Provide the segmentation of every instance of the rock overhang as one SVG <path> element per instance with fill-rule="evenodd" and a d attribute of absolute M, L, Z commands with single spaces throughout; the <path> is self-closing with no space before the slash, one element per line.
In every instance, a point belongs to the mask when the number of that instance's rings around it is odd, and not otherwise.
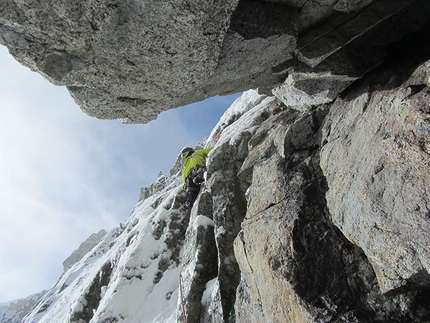
<path fill-rule="evenodd" d="M 40 4 L 31 0 L 20 1 L 8 0 L 2 3 L 0 14 L 0 43 L 4 44 L 18 61 L 41 74 L 55 85 L 66 85 L 72 97 L 86 114 L 102 119 L 119 119 L 124 123 L 147 123 L 163 111 L 216 96 L 256 88 L 261 92 L 273 94 L 286 105 L 301 110 L 332 100 L 354 81 L 381 64 L 386 56 L 388 46 L 422 27 L 430 18 L 430 5 L 426 0 L 308 1 L 259 1 L 247 0 L 223 1 L 215 3 L 204 1 L 151 1 L 121 1 L 109 0 L 74 3 L 64 1 Z"/>

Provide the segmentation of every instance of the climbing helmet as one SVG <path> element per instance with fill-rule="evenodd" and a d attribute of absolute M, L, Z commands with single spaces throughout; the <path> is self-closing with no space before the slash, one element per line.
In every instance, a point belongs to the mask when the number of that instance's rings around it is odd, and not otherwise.
<path fill-rule="evenodd" d="M 195 151 L 194 149 L 190 147 L 188 147 L 184 148 L 181 152 L 181 157 L 184 158 L 190 157 Z"/>

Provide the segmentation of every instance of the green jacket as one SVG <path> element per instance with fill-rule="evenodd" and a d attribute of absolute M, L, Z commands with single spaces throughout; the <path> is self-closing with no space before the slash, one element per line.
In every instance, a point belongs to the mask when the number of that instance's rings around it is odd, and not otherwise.
<path fill-rule="evenodd" d="M 206 158 L 209 153 L 213 148 L 214 147 L 210 147 L 210 148 L 203 149 L 195 151 L 190 157 L 182 158 L 182 184 L 184 188 L 186 184 L 186 179 L 196 165 L 205 165 L 206 161 Z"/>

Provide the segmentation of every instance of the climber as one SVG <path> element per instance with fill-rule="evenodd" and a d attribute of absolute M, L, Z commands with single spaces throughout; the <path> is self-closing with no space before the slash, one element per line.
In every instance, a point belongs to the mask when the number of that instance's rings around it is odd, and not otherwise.
<path fill-rule="evenodd" d="M 195 151 L 193 148 L 187 147 L 181 151 L 182 171 L 182 185 L 183 189 L 187 191 L 187 198 L 186 205 L 190 210 L 193 204 L 197 197 L 200 191 L 201 185 L 204 181 L 204 173 L 206 170 L 206 160 L 208 153 L 214 148 L 212 147 Z"/>

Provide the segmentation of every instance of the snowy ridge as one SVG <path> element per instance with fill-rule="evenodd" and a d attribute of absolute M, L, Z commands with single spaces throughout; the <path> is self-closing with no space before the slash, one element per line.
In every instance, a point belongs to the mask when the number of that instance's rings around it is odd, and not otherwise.
<path fill-rule="evenodd" d="M 276 100 L 277 98 L 259 95 L 257 91 L 251 90 L 243 93 L 240 97 L 235 100 L 229 108 L 223 115 L 210 134 L 207 146 L 220 146 L 226 142 L 231 140 L 230 144 L 233 144 L 240 134 L 245 131 L 252 132 L 254 131 L 256 126 L 262 121 L 259 119 L 261 110 L 264 109 Z"/>
<path fill-rule="evenodd" d="M 180 179 L 177 175 L 176 180 L 159 192 L 136 205 L 124 225 L 109 232 L 96 247 L 81 260 L 64 273 L 54 288 L 47 293 L 23 322 L 59 322 L 87 320 L 89 315 L 93 314 L 93 321 L 101 322 L 111 319 L 122 319 L 128 322 L 138 322 L 132 318 L 145 317 L 145 322 L 168 322 L 176 306 L 179 269 L 177 264 L 170 261 L 171 254 L 166 245 L 170 232 L 164 232 L 158 237 L 160 223 L 175 218 L 168 209 L 177 195 Z M 160 272 L 160 263 L 167 265 L 166 272 Z M 97 310 L 93 312 L 92 305 L 96 305 Z M 93 295 L 95 290 L 99 297 Z M 153 316 L 147 315 L 154 312 Z"/>
<path fill-rule="evenodd" d="M 21 320 L 31 309 L 47 291 L 42 291 L 42 292 L 31 295 L 25 298 L 7 302 L 0 303 L 0 322 L 4 323 L 8 323 L 21 322 Z"/>
<path fill-rule="evenodd" d="M 74 264 L 80 260 L 94 248 L 107 233 L 104 229 L 103 229 L 98 232 L 99 233 L 94 233 L 86 240 L 82 243 L 81 244 L 78 249 L 74 250 L 70 256 L 63 262 L 63 267 L 65 272 L 66 271 Z"/>

